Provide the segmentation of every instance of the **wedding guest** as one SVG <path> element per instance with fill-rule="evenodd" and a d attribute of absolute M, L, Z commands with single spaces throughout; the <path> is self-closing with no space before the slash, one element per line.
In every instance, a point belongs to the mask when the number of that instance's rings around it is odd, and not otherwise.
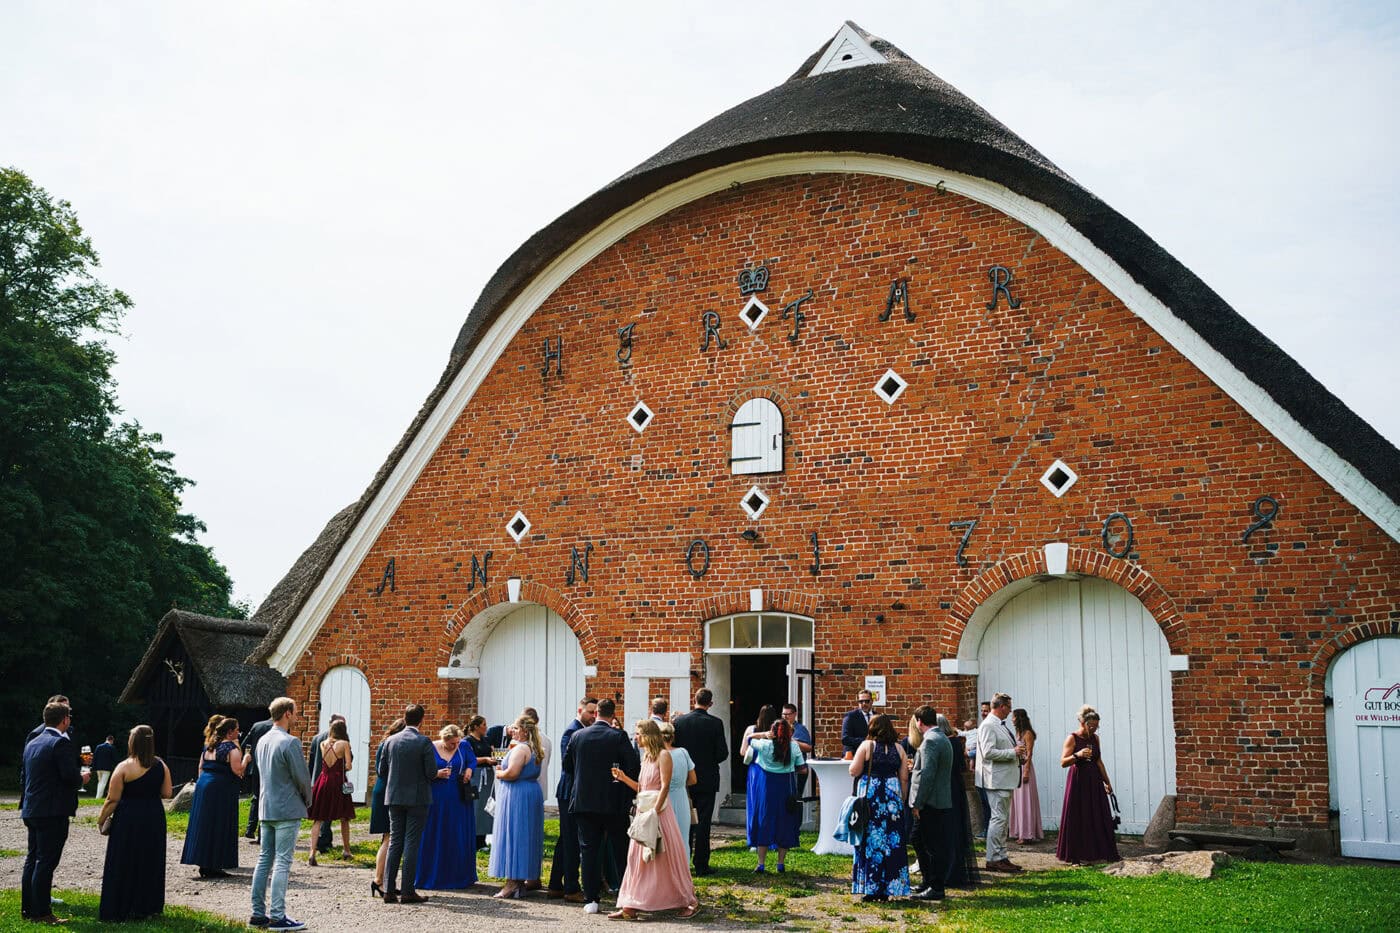
<path fill-rule="evenodd" d="M 991 712 L 978 728 L 978 770 L 989 805 L 989 820 L 986 839 L 986 868 L 990 871 L 1015 873 L 1023 870 L 1010 861 L 1007 849 L 1011 795 L 1019 783 L 1024 750 L 1006 722 L 1011 712 L 1011 696 L 999 692 L 992 699 Z"/>
<path fill-rule="evenodd" d="M 488 869 L 491 876 L 507 880 L 494 897 L 521 897 L 527 880 L 540 878 L 543 850 L 543 797 L 538 782 L 541 753 L 540 738 L 535 720 L 522 714 L 507 730 L 514 743 L 497 772 L 497 823 Z"/>
<path fill-rule="evenodd" d="M 320 776 L 322 768 L 322 748 L 329 735 L 330 726 L 338 721 L 345 722 L 345 717 L 340 714 L 332 713 L 328 721 L 327 729 L 314 736 L 308 750 L 308 765 L 311 778 L 314 787 Z M 330 819 L 321 824 L 319 832 L 313 835 L 314 852 L 328 853 L 333 843 Z"/>
<path fill-rule="evenodd" d="M 949 738 L 954 753 L 950 779 L 950 791 L 952 798 L 952 812 L 949 831 L 945 837 L 949 847 L 946 860 L 947 868 L 944 887 L 974 888 L 979 881 L 978 860 L 973 834 L 974 818 L 969 797 L 969 759 L 966 752 L 966 737 L 955 730 L 943 714 L 938 714 L 939 726 Z"/>
<path fill-rule="evenodd" d="M 257 756 L 261 785 L 259 812 L 260 854 L 252 879 L 250 926 L 263 926 L 272 931 L 304 930 L 305 925 L 286 915 L 285 902 L 290 870 L 301 820 L 305 818 L 311 797 L 311 784 L 300 740 L 289 733 L 297 714 L 295 700 L 280 696 L 269 705 L 269 716 L 275 725 L 258 743 Z"/>
<path fill-rule="evenodd" d="M 654 697 L 650 704 L 650 719 L 659 725 L 668 721 L 667 715 L 669 707 L 668 701 L 662 697 Z"/>
<path fill-rule="evenodd" d="M 979 706 L 980 718 L 969 721 L 965 726 L 968 731 L 968 754 L 971 759 L 971 766 L 974 776 L 974 784 L 980 807 L 980 830 L 977 838 L 986 838 L 991 815 L 990 800 L 983 785 L 983 774 L 979 758 L 977 734 L 978 727 L 991 713 L 991 702 L 985 699 Z"/>
<path fill-rule="evenodd" d="M 94 795 L 97 799 L 105 797 L 108 783 L 117 763 L 117 755 L 115 747 L 115 736 L 107 735 L 105 740 L 94 748 L 92 756 L 92 770 L 97 776 L 97 784 Z"/>
<path fill-rule="evenodd" d="M 547 800 L 549 793 L 548 771 L 552 755 L 552 739 L 543 731 L 542 723 L 537 710 L 533 707 L 528 706 L 523 708 L 520 715 L 535 721 L 540 742 L 539 781 L 543 798 Z M 534 890 L 539 888 L 538 883 L 531 885 L 527 885 L 527 890 Z"/>
<path fill-rule="evenodd" d="M 1113 790 L 1105 768 L 1097 732 L 1100 724 L 1100 716 L 1090 705 L 1084 705 L 1079 712 L 1080 728 L 1067 737 L 1062 750 L 1061 766 L 1070 769 L 1066 785 L 1056 850 L 1057 859 L 1068 863 L 1104 862 L 1120 860 L 1107 796 Z"/>
<path fill-rule="evenodd" d="M 618 911 L 609 915 L 610 919 L 635 920 L 639 911 L 679 910 L 678 918 L 689 918 L 698 911 L 698 901 L 688 869 L 685 849 L 678 823 L 666 813 L 673 805 L 669 789 L 672 785 L 675 768 L 672 752 L 666 749 L 660 725 L 650 718 L 637 723 L 638 742 L 643 751 L 638 780 L 634 780 L 620 768 L 612 767 L 611 776 L 637 793 L 637 823 L 649 817 L 659 824 L 654 838 L 659 840 L 659 846 L 651 846 L 651 856 L 646 858 L 646 847 L 635 837 L 641 827 L 634 827 L 627 855 L 627 864 L 617 898 Z"/>
<path fill-rule="evenodd" d="M 72 710 L 66 703 L 50 702 L 44 709 L 42 731 L 25 745 L 22 763 L 24 778 L 21 813 L 27 832 L 27 851 L 21 878 L 21 914 L 23 918 L 45 924 L 65 923 L 52 914 L 52 879 L 68 837 L 70 818 L 76 813 L 78 792 L 89 776 L 81 772 L 68 732 L 71 725 Z"/>
<path fill-rule="evenodd" d="M 312 803 L 308 815 L 312 822 L 309 844 L 308 866 L 315 867 L 322 827 L 338 820 L 341 824 L 342 856 L 346 859 L 354 858 L 349 843 L 349 827 L 356 814 L 352 791 L 346 791 L 353 759 L 345 719 L 333 717 L 328 727 L 327 734 L 316 751 L 317 777 L 313 779 Z"/>
<path fill-rule="evenodd" d="M 811 759 L 814 746 L 812 736 L 809 729 L 798 720 L 798 711 L 796 705 L 792 703 L 785 703 L 781 708 L 781 717 L 787 721 L 793 732 L 793 742 L 802 752 L 805 758 Z M 797 778 L 797 793 L 799 797 L 804 796 L 809 777 L 806 773 Z"/>
<path fill-rule="evenodd" d="M 471 784 L 476 795 L 473 803 L 476 850 L 486 849 L 488 835 L 492 833 L 494 822 L 492 814 L 486 810 L 486 805 L 491 798 L 494 787 L 496 759 L 494 746 L 488 739 L 487 721 L 484 716 L 474 715 L 468 721 L 465 739 L 477 761 Z"/>
<path fill-rule="evenodd" d="M 21 750 L 19 776 L 20 793 L 19 806 L 23 810 L 26 773 L 23 758 L 23 751 L 33 739 L 44 733 L 46 728 L 41 715 L 41 721 L 27 733 Z M 52 695 L 46 702 L 45 706 L 56 704 L 71 707 L 68 697 L 64 695 Z"/>
<path fill-rule="evenodd" d="M 869 690 L 860 690 L 857 695 L 857 707 L 847 712 L 843 719 L 841 742 L 847 758 L 851 758 L 867 737 L 870 723 L 873 717 L 873 696 Z"/>
<path fill-rule="evenodd" d="M 757 850 L 756 874 L 766 872 L 766 856 L 769 848 L 777 848 L 777 872 L 784 873 L 787 850 L 798 844 L 801 815 L 800 804 L 794 812 L 793 804 L 796 794 L 795 773 L 805 769 L 805 758 L 800 749 L 793 745 L 791 728 L 785 720 L 776 719 L 769 729 L 752 734 L 747 740 L 746 760 L 752 755 L 748 773 L 746 803 L 748 844 Z"/>
<path fill-rule="evenodd" d="M 911 895 L 918 900 L 940 900 L 944 898 L 949 850 L 948 837 L 953 827 L 952 812 L 953 805 L 949 776 L 953 768 L 953 748 L 947 737 L 938 726 L 938 715 L 932 707 L 924 704 L 916 710 L 913 718 L 920 733 L 909 783 L 909 800 L 914 822 L 913 841 L 924 883 L 923 888 Z"/>
<path fill-rule="evenodd" d="M 383 753 L 376 764 L 378 778 L 386 781 L 385 802 L 390 821 L 390 846 L 386 861 L 386 881 L 382 898 L 384 903 L 419 904 L 429 899 L 415 890 L 418 856 L 426 818 L 433 797 L 432 783 L 440 773 L 433 742 L 418 731 L 426 712 L 421 705 L 412 704 L 404 711 L 405 729 L 385 741 Z"/>
<path fill-rule="evenodd" d="M 150 725 L 138 725 L 131 730 L 128 739 L 128 757 L 114 765 L 106 800 L 98 816 L 98 826 L 107 836 L 99 909 L 99 921 L 110 922 L 140 919 L 162 914 L 165 902 L 166 837 L 166 815 L 162 800 L 170 798 L 173 792 L 171 774 L 164 762 L 154 754 L 154 735 Z"/>
<path fill-rule="evenodd" d="M 1036 735 L 1025 709 L 1017 708 L 1012 711 L 1012 727 L 1018 741 L 1025 749 L 1025 758 L 1021 771 L 1020 783 L 1013 793 L 1008 830 L 1010 837 L 1022 844 L 1040 840 L 1044 837 L 1036 777 L 1033 761 Z"/>
<path fill-rule="evenodd" d="M 260 778 L 257 770 L 256 749 L 258 743 L 273 727 L 272 719 L 265 719 L 254 724 L 243 737 L 241 748 L 245 763 L 245 779 L 248 783 L 250 794 L 249 810 L 246 829 L 243 835 L 252 842 L 257 839 L 258 813 L 258 801 L 260 790 Z"/>
<path fill-rule="evenodd" d="M 583 896 L 579 882 L 579 843 L 576 823 L 570 808 L 573 786 L 573 776 L 570 770 L 563 769 L 561 763 L 561 774 L 555 793 L 559 816 L 559 834 L 554 853 L 547 895 L 553 899 L 564 899 L 570 902 L 583 903 Z M 597 716 L 597 700 L 593 697 L 584 697 L 578 702 L 576 718 L 565 728 L 560 740 L 559 750 L 560 762 L 564 762 L 569 743 L 575 733 L 593 724 Z"/>
<path fill-rule="evenodd" d="M 676 747 L 686 750 L 693 761 L 697 779 L 690 789 L 691 804 L 697 813 L 691 831 L 692 866 L 697 877 L 712 874 L 710 863 L 710 830 L 719 783 L 719 766 L 728 756 L 725 727 L 723 721 L 709 713 L 714 694 L 706 687 L 696 692 L 692 711 L 675 719 Z"/>
<path fill-rule="evenodd" d="M 659 726 L 665 748 L 670 753 L 672 765 L 668 791 L 670 803 L 667 811 L 673 814 L 680 831 L 680 839 L 684 841 L 689 839 L 692 820 L 688 788 L 697 782 L 694 764 L 687 750 L 675 747 L 675 725 L 670 722 L 661 722 Z"/>
<path fill-rule="evenodd" d="M 200 879 L 230 877 L 226 869 L 238 867 L 239 816 L 238 812 L 240 783 L 245 769 L 245 762 L 238 746 L 239 722 L 231 717 L 222 717 L 209 730 L 201 758 L 199 776 L 189 814 L 188 827 L 180 860 L 181 864 L 198 865 Z"/>
<path fill-rule="evenodd" d="M 906 841 L 903 826 L 904 801 L 907 796 L 909 768 L 908 761 L 899 745 L 895 729 L 889 715 L 878 715 L 871 719 L 866 740 L 857 748 L 848 769 L 851 776 L 859 778 L 855 795 L 870 801 L 871 818 L 854 852 L 852 894 L 861 894 L 863 902 L 886 901 L 892 896 L 901 897 L 910 895 Z"/>
<path fill-rule="evenodd" d="M 740 756 L 748 759 L 749 739 L 756 733 L 768 733 L 774 723 L 779 717 L 779 710 L 777 706 L 770 704 L 766 704 L 760 707 L 754 723 L 746 727 L 741 739 Z"/>
<path fill-rule="evenodd" d="M 593 914 L 599 911 L 604 857 L 602 848 L 606 841 L 619 867 L 625 866 L 627 845 L 627 815 L 632 803 L 632 793 L 628 786 L 612 778 L 612 768 L 618 767 L 631 778 L 638 774 L 640 765 L 636 750 L 625 734 L 609 724 L 615 713 L 615 701 L 605 698 L 598 703 L 599 718 L 594 724 L 575 733 L 566 749 L 563 767 L 573 775 L 573 789 L 570 805 L 578 830 L 581 861 L 581 877 L 586 913 Z"/>
<path fill-rule="evenodd" d="M 383 892 L 385 866 L 389 843 L 389 823 L 385 800 L 387 781 L 376 777 L 371 797 L 371 812 L 368 831 L 373 836 L 380 835 L 380 842 L 376 855 L 374 875 L 371 885 L 371 896 L 381 896 Z M 383 755 L 386 741 L 405 727 L 404 719 L 400 717 L 391 724 L 385 736 L 376 750 L 374 758 L 376 764 Z"/>
<path fill-rule="evenodd" d="M 454 724 L 447 724 L 440 731 L 438 740 L 432 743 L 437 771 L 431 790 L 431 802 L 425 820 L 416 873 L 416 888 L 440 890 L 468 888 L 477 882 L 474 813 L 465 791 L 478 764 L 469 744 L 463 741 L 461 728 Z"/>

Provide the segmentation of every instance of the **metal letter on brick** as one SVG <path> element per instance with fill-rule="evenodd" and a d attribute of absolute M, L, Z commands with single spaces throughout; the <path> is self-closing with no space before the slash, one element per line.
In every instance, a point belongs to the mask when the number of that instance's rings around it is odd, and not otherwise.
<path fill-rule="evenodd" d="M 980 519 L 975 518 L 970 520 L 955 521 L 950 523 L 950 529 L 966 528 L 966 530 L 961 539 L 954 559 L 959 566 L 964 567 L 969 563 L 964 553 L 971 537 Z"/>
<path fill-rule="evenodd" d="M 1242 537 L 1242 543 L 1247 543 L 1255 532 L 1267 527 L 1272 527 L 1274 520 L 1281 514 L 1281 506 L 1274 497 L 1266 495 L 1256 499 L 1253 505 L 1253 514 L 1257 520 L 1247 528 Z M 1267 503 L 1270 507 L 1270 511 L 1264 512 L 1261 507 Z"/>
<path fill-rule="evenodd" d="M 915 315 L 910 306 L 910 299 L 908 286 L 909 282 L 908 278 L 899 278 L 891 283 L 884 311 L 879 315 L 878 320 L 883 323 L 889 320 L 896 305 L 902 305 L 905 322 L 911 322 L 915 319 Z"/>
<path fill-rule="evenodd" d="M 585 546 L 584 554 L 581 556 L 576 546 L 571 546 L 571 565 L 565 576 L 566 585 L 572 586 L 580 576 L 583 582 L 588 582 L 589 576 L 589 558 L 594 547 L 589 541 Z"/>
<path fill-rule="evenodd" d="M 542 371 L 542 375 L 547 378 L 550 372 L 550 361 L 554 361 L 556 365 L 556 376 L 562 376 L 562 349 L 563 345 L 562 334 L 552 348 L 550 338 L 546 337 L 544 342 L 543 353 L 544 359 Z"/>
<path fill-rule="evenodd" d="M 791 312 L 794 324 L 792 333 L 788 336 L 788 340 L 795 344 L 798 339 L 801 327 L 805 320 L 805 313 L 801 311 L 801 305 L 812 298 L 814 294 L 813 290 L 809 289 L 806 295 L 787 304 L 782 310 L 782 318 L 786 320 Z"/>
<path fill-rule="evenodd" d="M 1111 556 L 1121 559 L 1126 557 L 1131 553 L 1134 542 L 1134 529 L 1131 521 L 1124 513 L 1116 512 L 1109 515 L 1103 522 L 1101 537 L 1104 550 Z M 1125 527 L 1125 533 L 1113 534 L 1111 530 L 1111 524 L 1116 520 L 1121 521 Z"/>
<path fill-rule="evenodd" d="M 633 331 L 637 323 L 633 322 L 619 329 L 618 334 L 620 344 L 616 355 L 618 362 L 623 365 L 629 364 L 632 355 L 633 343 Z"/>
<path fill-rule="evenodd" d="M 1021 302 L 1013 297 L 1010 290 L 1010 286 L 1013 281 L 1013 275 L 1008 269 L 999 265 L 993 265 L 989 271 L 989 277 L 992 283 L 993 293 L 992 299 L 986 306 L 988 310 L 996 310 L 1000 296 L 1004 294 L 1010 309 L 1018 309 Z"/>
<path fill-rule="evenodd" d="M 395 573 L 396 563 L 394 558 L 390 558 L 384 569 L 380 582 L 373 592 L 376 597 L 382 595 L 386 585 L 391 592 L 396 592 Z"/>
<path fill-rule="evenodd" d="M 820 575 L 821 569 L 821 557 L 818 533 L 814 531 L 810 536 L 810 541 L 814 562 L 809 568 L 810 573 L 814 576 Z"/>
<path fill-rule="evenodd" d="M 701 348 L 701 352 L 708 351 L 712 335 L 715 340 L 719 349 L 726 349 L 728 344 L 719 336 L 720 318 L 718 313 L 712 310 L 703 313 L 702 322 L 704 329 L 704 339 Z"/>
<path fill-rule="evenodd" d="M 468 592 L 472 591 L 478 582 L 485 588 L 488 584 L 488 571 L 489 561 L 493 555 L 493 551 L 488 550 L 479 562 L 476 554 L 472 555 L 471 577 L 468 587 Z"/>
<path fill-rule="evenodd" d="M 739 283 L 741 295 L 745 296 L 765 291 L 769 280 L 769 269 L 765 266 L 760 266 L 752 270 L 743 270 L 739 275 Z"/>
<path fill-rule="evenodd" d="M 688 571 L 696 579 L 702 578 L 708 570 L 710 565 L 710 550 L 708 544 L 702 539 L 697 538 L 691 542 L 687 549 L 685 559 Z M 698 549 L 703 556 L 703 564 L 697 569 L 694 562 L 694 558 Z"/>

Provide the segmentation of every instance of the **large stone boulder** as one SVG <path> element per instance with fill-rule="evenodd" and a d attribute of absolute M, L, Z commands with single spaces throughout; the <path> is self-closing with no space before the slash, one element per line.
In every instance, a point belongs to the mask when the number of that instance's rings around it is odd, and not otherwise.
<path fill-rule="evenodd" d="M 1165 849 L 1171 841 L 1168 832 L 1176 827 L 1176 795 L 1165 795 L 1159 804 L 1143 836 L 1144 845 L 1156 849 Z"/>
<path fill-rule="evenodd" d="M 196 785 L 195 782 L 189 782 L 182 787 L 176 794 L 169 807 L 170 812 L 187 812 L 191 809 Z"/>
<path fill-rule="evenodd" d="M 1103 870 L 1107 874 L 1122 877 L 1143 877 L 1164 872 L 1171 872 L 1198 878 L 1212 878 L 1218 869 L 1231 862 L 1231 856 L 1217 849 L 1193 852 L 1169 852 L 1133 857 L 1111 865 Z"/>

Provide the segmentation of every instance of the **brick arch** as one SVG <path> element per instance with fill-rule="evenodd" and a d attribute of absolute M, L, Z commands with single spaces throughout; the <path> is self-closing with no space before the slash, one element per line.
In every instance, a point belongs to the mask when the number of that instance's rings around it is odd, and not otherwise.
<path fill-rule="evenodd" d="M 447 621 L 438 649 L 438 667 L 447 667 L 450 663 L 456 643 L 471 623 L 483 613 L 498 606 L 501 618 L 509 612 L 509 607 L 531 603 L 544 606 L 560 616 L 577 637 L 587 665 L 598 664 L 598 646 L 593 627 L 584 612 L 564 594 L 545 584 L 532 581 L 522 581 L 519 602 L 512 604 L 509 599 L 507 585 L 503 583 L 481 587 L 464 601 Z"/>
<path fill-rule="evenodd" d="M 736 392 L 730 399 L 726 409 L 727 421 L 731 421 L 738 410 L 745 402 L 755 398 L 764 398 L 774 403 L 779 409 L 783 415 L 785 427 L 792 416 L 794 411 L 794 406 L 790 399 L 777 389 L 770 387 L 751 387 Z"/>
<path fill-rule="evenodd" d="M 781 612 L 816 619 L 819 600 L 812 594 L 788 590 L 772 590 L 765 588 L 763 592 L 763 606 L 761 612 Z M 750 589 L 736 589 L 723 592 L 707 598 L 700 605 L 700 622 L 736 614 L 751 612 Z"/>
<path fill-rule="evenodd" d="M 1308 699 L 1321 700 L 1325 690 L 1325 676 L 1332 660 L 1351 647 L 1377 637 L 1400 636 L 1400 620 L 1378 621 L 1355 624 L 1321 643 L 1311 659 L 1308 683 Z"/>
<path fill-rule="evenodd" d="M 940 649 L 943 657 L 958 657 L 967 631 L 977 621 L 983 629 L 1009 599 L 1034 584 L 1047 574 L 1044 551 L 1042 547 L 1006 558 L 982 573 L 966 585 L 952 604 Z M 1068 553 L 1067 572 L 1095 577 L 1113 582 L 1135 596 L 1156 620 L 1166 639 L 1171 654 L 1188 654 L 1188 632 L 1183 617 L 1170 596 L 1145 569 L 1132 562 L 1114 558 L 1098 550 L 1070 546 Z"/>

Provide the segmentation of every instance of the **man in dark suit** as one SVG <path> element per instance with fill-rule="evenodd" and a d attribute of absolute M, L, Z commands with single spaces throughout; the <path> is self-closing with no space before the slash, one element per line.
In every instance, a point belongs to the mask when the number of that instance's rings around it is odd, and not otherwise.
<path fill-rule="evenodd" d="M 256 749 L 259 742 L 273 727 L 274 722 L 270 718 L 255 723 L 243 737 L 242 751 L 246 765 L 245 775 L 250 789 L 250 804 L 247 828 L 244 834 L 247 839 L 257 842 L 259 838 L 258 801 L 260 790 L 260 778 L 257 766 Z"/>
<path fill-rule="evenodd" d="M 688 790 L 698 818 L 692 826 L 690 843 L 695 874 L 701 876 L 710 874 L 710 830 L 719 783 L 719 766 L 728 756 L 724 725 L 722 721 L 708 712 L 713 703 L 713 692 L 706 687 L 696 692 L 693 710 L 675 719 L 675 746 L 687 750 L 693 762 L 697 780 Z"/>
<path fill-rule="evenodd" d="M 98 781 L 94 797 L 103 798 L 112 772 L 115 768 L 119 758 L 116 752 L 114 735 L 107 735 L 105 741 L 93 748 L 92 761 L 92 771 L 96 773 Z"/>
<path fill-rule="evenodd" d="M 559 747 L 561 774 L 556 790 L 560 827 L 548 887 L 548 897 L 576 903 L 584 902 L 579 880 L 580 854 L 576 822 L 569 808 L 573 790 L 573 774 L 563 763 L 571 762 L 566 756 L 573 734 L 593 725 L 597 717 L 598 701 L 592 697 L 585 697 L 579 701 L 576 718 L 567 726 L 561 737 Z"/>
<path fill-rule="evenodd" d="M 50 703 L 44 708 L 44 730 L 25 746 L 23 758 L 25 781 L 21 815 L 28 832 L 28 849 L 22 872 L 22 918 L 51 925 L 67 922 L 53 916 L 51 892 L 53 876 L 68 836 L 70 818 L 76 813 L 78 792 L 89 777 L 81 772 L 67 732 L 71 723 L 71 710 L 66 704 Z"/>
<path fill-rule="evenodd" d="M 871 693 L 865 689 L 858 692 L 857 707 L 846 714 L 843 720 L 841 740 L 843 748 L 849 757 L 854 755 L 868 735 L 869 724 L 873 716 L 873 702 Z"/>
<path fill-rule="evenodd" d="M 332 714 L 328 721 L 328 728 L 319 733 L 313 738 L 308 755 L 308 765 L 313 787 L 322 767 L 321 745 L 329 738 L 329 725 L 337 721 L 345 721 L 345 716 L 338 714 Z M 316 841 L 316 848 L 319 853 L 324 854 L 329 852 L 332 846 L 332 832 L 331 827 L 332 821 L 327 820 L 321 823 L 320 833 Z"/>
<path fill-rule="evenodd" d="M 390 822 L 390 839 L 385 876 L 384 903 L 416 904 L 429 900 L 414 889 L 420 843 L 432 795 L 432 782 L 437 776 L 437 763 L 432 741 L 418 731 L 424 717 L 424 707 L 415 704 L 406 708 L 404 715 L 406 728 L 385 741 L 377 765 L 377 776 L 386 782 L 385 803 Z M 398 880 L 402 863 L 402 887 Z"/>
<path fill-rule="evenodd" d="M 625 784 L 612 778 L 612 768 L 616 767 L 635 780 L 640 772 L 639 756 L 626 733 L 607 724 L 615 714 L 615 702 L 604 698 L 598 705 L 598 719 L 593 725 L 574 732 L 564 753 L 562 768 L 572 775 L 570 809 L 576 822 L 581 861 L 583 895 L 586 913 L 598 913 L 601 892 L 603 860 L 602 845 L 606 838 L 619 870 L 626 871 L 628 814 L 634 792 Z"/>
<path fill-rule="evenodd" d="M 36 738 L 44 732 L 46 727 L 43 720 L 27 733 L 22 747 L 19 776 L 20 794 L 19 807 L 23 809 L 24 797 L 24 790 L 26 775 L 23 754 L 23 748 L 28 746 L 29 742 Z M 47 701 L 45 706 L 57 703 L 67 706 L 71 706 L 69 699 L 63 695 L 53 695 Z"/>

